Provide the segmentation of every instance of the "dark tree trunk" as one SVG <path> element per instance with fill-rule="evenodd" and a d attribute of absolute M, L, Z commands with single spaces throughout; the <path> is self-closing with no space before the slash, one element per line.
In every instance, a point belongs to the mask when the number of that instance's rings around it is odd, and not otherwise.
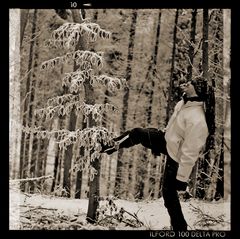
<path fill-rule="evenodd" d="M 147 112 L 147 121 L 148 125 L 151 125 L 152 117 L 152 107 L 154 88 L 155 84 L 154 79 L 156 74 L 157 60 L 159 44 L 160 33 L 161 17 L 161 11 L 160 9 L 158 16 L 157 27 L 155 44 L 153 53 L 151 58 L 151 62 L 149 65 L 147 74 L 145 79 L 149 82 L 150 82 L 150 88 L 149 86 L 150 92 L 146 92 L 147 95 L 149 100 Z"/>
<path fill-rule="evenodd" d="M 201 176 L 200 186 L 197 190 L 197 195 L 201 198 L 207 197 L 206 196 L 210 181 L 210 175 L 208 175 L 209 171 L 209 165 L 210 161 L 214 158 L 215 130 L 215 99 L 213 87 L 215 87 L 215 83 L 213 79 L 209 79 L 208 68 L 209 70 L 209 62 L 208 60 L 209 56 L 208 49 L 209 47 L 208 40 L 209 22 L 208 9 L 204 9 L 203 12 L 203 33 L 202 56 L 202 64 L 203 76 L 206 80 L 208 83 L 208 96 L 205 103 L 206 105 L 206 119 L 208 127 L 209 133 L 206 144 L 206 155 L 204 160 L 200 165 L 199 169 L 201 172 L 200 176 Z"/>
<path fill-rule="evenodd" d="M 207 81 L 208 77 L 208 70 L 209 66 L 208 61 L 208 28 L 209 28 L 208 23 L 208 9 L 204 9 L 203 12 L 203 36 L 202 53 L 202 64 L 203 76 Z"/>
<path fill-rule="evenodd" d="M 159 43 L 160 34 L 161 18 L 161 11 L 160 9 L 158 16 L 157 23 L 157 27 L 154 46 L 153 51 L 147 73 L 145 78 L 148 83 L 149 87 L 146 87 L 146 89 L 145 94 L 148 99 L 148 103 L 146 111 L 147 121 L 148 126 L 151 126 L 152 120 L 152 106 L 154 90 L 155 83 L 154 81 L 156 72 Z M 147 165 L 148 160 L 147 157 L 147 153 L 144 149 L 141 159 L 141 163 L 140 167 L 142 168 L 140 173 L 138 174 L 141 174 L 141 178 L 139 188 L 138 186 L 139 192 L 139 200 L 143 197 L 147 196 L 149 190 L 145 190 L 144 187 L 150 188 L 149 187 L 149 179 L 147 176 Z"/>
<path fill-rule="evenodd" d="M 197 14 L 197 9 L 193 9 L 192 12 L 191 25 L 190 38 L 189 49 L 188 53 L 189 61 L 187 73 L 187 80 L 192 80 L 192 74 L 194 58 L 194 50 L 196 30 Z M 197 183 L 197 164 L 196 164 L 193 169 L 190 177 L 191 179 L 191 187 L 194 197 L 195 195 Z"/>
<path fill-rule="evenodd" d="M 98 173 L 94 177 L 92 181 L 90 179 L 89 186 L 89 201 L 88 205 L 87 216 L 86 218 L 88 222 L 92 223 L 96 221 L 96 215 L 97 209 L 99 205 L 99 201 L 100 191 L 99 187 L 100 175 L 100 170 L 101 166 L 100 161 L 101 163 L 100 158 L 97 158 L 90 162 L 91 167 L 93 167 Z M 94 105 L 95 103 L 94 89 L 90 83 L 90 79 L 89 79 L 84 82 L 85 95 L 85 100 L 87 104 L 89 104 Z M 92 117 L 88 117 L 88 127 L 91 127 L 96 126 L 96 123 Z M 96 21 L 97 15 L 97 14 L 94 15 Z M 83 9 L 82 11 L 82 17 L 83 15 Z"/>
<path fill-rule="evenodd" d="M 133 10 L 132 15 L 132 20 L 130 30 L 130 34 L 128 50 L 127 68 L 126 71 L 126 80 L 129 84 L 131 78 L 132 72 L 133 51 L 134 47 L 134 43 L 136 27 L 137 17 L 137 10 Z M 121 195 L 121 191 L 120 193 L 122 180 L 123 161 L 122 157 L 123 151 L 119 149 L 118 155 L 117 166 L 116 179 L 115 184 L 114 195 L 118 195 L 117 196 Z M 128 110 L 129 89 L 127 88 L 125 91 L 123 98 L 123 107 L 122 116 L 121 133 L 123 133 L 126 129 Z"/>
<path fill-rule="evenodd" d="M 77 170 L 76 181 L 75 198 L 81 198 L 82 182 L 82 171 L 79 170 L 78 172 Z M 98 21 L 97 20 L 98 14 L 98 10 L 96 10 L 93 17 L 94 22 Z M 81 10 L 81 14 L 83 18 L 83 20 L 86 16 L 86 14 L 84 10 Z M 80 148 L 79 152 L 80 156 L 81 157 L 84 153 L 83 148 Z M 82 127 L 83 129 L 87 127 L 87 124 L 84 122 L 82 122 Z"/>
<path fill-rule="evenodd" d="M 71 175 L 70 171 L 72 162 L 73 150 L 73 144 L 72 144 L 68 146 L 65 152 L 64 159 L 64 173 L 63 184 L 63 188 L 65 188 L 67 192 L 67 196 L 70 197 L 71 188 L 71 184 L 70 181 Z M 74 131 L 76 127 L 77 116 L 76 115 L 74 111 L 72 111 L 70 115 L 69 123 L 68 128 L 70 131 Z M 82 21 L 79 10 L 74 10 L 76 9 L 72 10 L 73 21 L 76 23 L 82 23 Z M 86 44 L 82 37 L 80 37 L 79 44 L 78 43 L 75 50 L 83 50 L 86 48 Z M 75 71 L 79 68 L 78 67 L 75 62 L 74 64 L 73 71 Z M 81 14 L 84 15 L 84 11 L 81 11 Z"/>
<path fill-rule="evenodd" d="M 88 222 L 92 223 L 95 222 L 96 218 L 96 211 L 98 207 L 99 203 L 99 190 L 100 170 L 100 159 L 98 158 L 94 160 L 89 164 L 98 172 L 94 177 L 93 181 L 90 181 L 89 190 L 89 201 L 87 214 L 87 218 Z M 93 88 L 90 84 L 89 82 L 90 81 L 86 82 L 84 86 L 85 88 L 85 99 L 87 104 L 95 105 L 94 91 Z M 96 125 L 95 121 L 91 118 L 93 117 L 89 117 L 89 127 L 92 127 Z"/>
<path fill-rule="evenodd" d="M 32 113 L 33 109 L 33 105 L 35 90 L 35 77 L 34 72 L 27 77 L 27 78 L 25 95 L 29 94 L 24 103 L 23 108 L 23 125 L 26 126 L 31 126 L 32 124 L 32 119 L 33 115 Z M 29 150 L 30 134 L 26 134 L 22 131 L 21 142 L 20 167 L 20 177 L 23 178 L 27 177 L 28 172 L 29 154 Z M 38 54 L 35 50 L 35 54 L 34 51 L 37 39 L 33 40 L 35 36 L 37 25 L 37 16 L 38 10 L 34 10 L 33 18 L 32 23 L 32 31 L 31 38 L 32 40 L 30 44 L 29 60 L 28 65 L 28 71 L 29 71 L 33 68 L 37 68 L 37 62 Z"/>
<path fill-rule="evenodd" d="M 194 47 L 195 43 L 196 27 L 196 23 L 197 9 L 193 9 L 192 11 L 191 28 L 190 36 L 189 53 L 189 63 L 187 73 L 187 80 L 191 80 L 192 78 L 193 63 L 194 57 Z"/>
<path fill-rule="evenodd" d="M 29 9 L 21 9 L 20 12 L 21 10 L 20 17 L 20 25 L 21 23 L 20 30 L 20 47 L 22 44 L 23 38 L 25 29 L 28 21 L 29 11 Z"/>
<path fill-rule="evenodd" d="M 57 173 L 59 165 L 60 158 L 59 157 L 59 153 L 60 151 L 58 145 L 56 149 L 56 154 L 55 158 L 54 167 L 53 178 L 54 176 L 52 184 L 51 191 L 52 193 L 54 190 L 56 185 Z"/>
<path fill-rule="evenodd" d="M 82 182 L 82 172 L 80 169 L 78 172 L 77 170 L 76 181 L 75 197 L 76 198 L 81 198 Z M 82 146 L 79 151 L 80 157 L 84 155 L 84 149 Z M 82 125 L 84 126 L 81 128 L 85 128 L 86 127 L 86 123 L 83 122 Z"/>
<path fill-rule="evenodd" d="M 168 101 L 166 113 L 166 123 L 168 122 L 170 117 L 172 113 L 172 111 L 174 107 L 174 102 L 172 98 L 173 88 L 173 83 L 174 79 L 173 78 L 174 72 L 175 66 L 174 68 L 175 60 L 176 49 L 177 33 L 177 29 L 179 13 L 179 9 L 176 10 L 176 11 L 174 27 L 173 34 L 173 43 L 172 54 L 171 63 L 170 78 L 168 90 L 169 95 L 168 97 Z"/>
<path fill-rule="evenodd" d="M 64 160 L 64 170 L 63 185 L 63 189 L 64 187 L 67 193 L 67 196 L 70 197 L 71 187 L 71 181 L 70 183 L 71 175 L 70 170 L 71 168 L 73 152 L 73 144 L 70 144 L 65 151 Z M 69 120 L 68 125 L 68 129 L 69 131 L 73 131 L 75 130 L 77 117 L 74 111 L 71 111 Z"/>
<path fill-rule="evenodd" d="M 224 110 L 223 112 L 224 103 L 223 99 L 218 99 L 216 102 L 214 90 L 212 93 L 212 97 L 214 100 L 214 109 L 210 110 L 211 115 L 214 114 L 212 117 L 213 122 L 210 123 L 215 130 L 211 133 L 213 133 L 213 142 L 214 162 L 213 160 L 214 169 L 209 170 L 211 178 L 207 196 L 206 198 L 209 200 L 218 199 L 223 196 L 223 139 L 222 141 L 224 131 L 223 127 L 224 123 Z M 216 11 L 215 19 L 216 25 L 216 31 L 214 35 L 214 39 L 213 48 L 215 49 L 213 59 L 214 64 L 213 65 L 214 69 L 215 77 L 212 77 L 212 88 L 217 89 L 223 92 L 224 91 L 223 86 L 223 39 L 222 34 L 223 28 L 222 30 L 223 22 L 223 13 L 221 9 Z"/>

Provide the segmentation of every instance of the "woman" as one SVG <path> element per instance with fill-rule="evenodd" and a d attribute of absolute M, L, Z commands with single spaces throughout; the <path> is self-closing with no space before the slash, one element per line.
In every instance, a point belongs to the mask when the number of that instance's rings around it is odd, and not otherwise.
<path fill-rule="evenodd" d="M 207 87 L 206 82 L 203 78 L 199 78 L 193 81 L 182 82 L 179 86 L 183 93 L 183 97 L 176 105 L 173 113 L 164 131 L 153 128 L 135 128 L 124 133 L 120 136 L 113 139 L 114 143 L 113 146 L 102 145 L 102 152 L 110 154 L 121 148 L 128 148 L 140 143 L 144 146 L 151 149 L 153 154 L 158 155 L 163 154 L 167 155 L 167 159 L 165 169 L 163 181 L 163 194 L 164 204 L 168 211 L 170 217 L 171 225 L 173 230 L 187 230 L 187 224 L 183 215 L 178 195 L 178 191 L 185 191 L 187 187 L 189 178 L 193 167 L 198 158 L 201 151 L 205 145 L 208 134 L 208 129 L 205 117 L 204 108 L 204 101 L 206 97 Z"/>

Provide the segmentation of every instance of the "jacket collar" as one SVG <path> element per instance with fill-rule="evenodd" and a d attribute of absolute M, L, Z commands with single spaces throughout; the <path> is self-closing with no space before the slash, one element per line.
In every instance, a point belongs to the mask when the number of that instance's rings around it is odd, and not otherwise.
<path fill-rule="evenodd" d="M 199 106 L 203 106 L 203 101 L 187 101 L 184 105 L 184 101 L 182 99 L 183 103 L 183 107 Z"/>

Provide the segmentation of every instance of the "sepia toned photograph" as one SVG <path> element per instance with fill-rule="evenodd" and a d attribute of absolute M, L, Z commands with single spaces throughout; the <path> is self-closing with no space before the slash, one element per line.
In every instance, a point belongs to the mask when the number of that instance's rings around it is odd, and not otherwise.
<path fill-rule="evenodd" d="M 231 78 L 231 8 L 109 8 L 79 7 L 77 2 L 73 2 L 70 9 L 9 8 L 9 230 L 58 230 L 147 231 L 150 237 L 225 237 L 231 229 L 231 98 L 230 94 Z"/>

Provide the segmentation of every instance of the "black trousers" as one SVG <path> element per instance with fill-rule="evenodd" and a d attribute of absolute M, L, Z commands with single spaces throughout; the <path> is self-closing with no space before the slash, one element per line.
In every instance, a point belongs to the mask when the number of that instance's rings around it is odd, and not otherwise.
<path fill-rule="evenodd" d="M 119 148 L 128 148 L 138 144 L 142 144 L 145 147 L 151 149 L 151 150 L 154 155 L 167 154 L 166 146 L 166 142 L 164 136 L 164 132 L 155 128 L 132 128 L 134 129 L 124 132 L 123 134 L 113 140 L 117 141 L 121 140 L 128 135 L 129 137 L 124 140 L 124 141 L 120 143 Z"/>
<path fill-rule="evenodd" d="M 187 224 L 184 218 L 181 207 L 178 195 L 176 184 L 176 180 L 177 172 L 179 165 L 179 164 L 168 155 L 167 156 L 167 160 L 166 162 L 164 174 L 162 191 L 164 202 L 165 207 L 167 208 L 173 230 L 177 230 L 182 231 L 187 230 Z"/>
<path fill-rule="evenodd" d="M 141 143 L 145 147 L 151 149 L 153 154 L 158 155 L 163 154 L 167 155 L 167 159 L 163 179 L 163 187 L 162 192 L 163 194 L 164 204 L 168 211 L 170 217 L 171 225 L 173 230 L 187 230 L 187 224 L 184 218 L 181 207 L 177 191 L 176 178 L 179 164 L 168 155 L 166 147 L 166 143 L 163 131 L 153 128 L 134 128 L 134 129 L 127 131 L 118 137 L 113 140 L 117 141 L 121 140 L 125 137 L 127 138 L 119 144 L 119 148 L 128 148 Z"/>

